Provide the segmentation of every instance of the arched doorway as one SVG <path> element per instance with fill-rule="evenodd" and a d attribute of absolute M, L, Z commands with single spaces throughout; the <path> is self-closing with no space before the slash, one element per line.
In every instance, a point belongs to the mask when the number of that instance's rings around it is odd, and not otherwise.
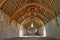
<path fill-rule="evenodd" d="M 24 36 L 43 36 L 46 37 L 46 29 L 45 26 L 42 24 L 42 22 L 39 22 L 37 19 L 34 18 L 31 20 L 30 18 L 27 18 L 26 20 L 23 21 L 21 25 L 20 25 L 19 37 L 24 37 Z M 28 20 L 28 21 L 27 20 Z M 40 24 L 41 23 L 41 24 Z"/>

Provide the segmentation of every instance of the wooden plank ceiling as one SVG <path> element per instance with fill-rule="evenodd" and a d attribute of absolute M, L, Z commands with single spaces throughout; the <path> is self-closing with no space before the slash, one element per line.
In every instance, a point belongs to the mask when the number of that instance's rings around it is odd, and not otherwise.
<path fill-rule="evenodd" d="M 48 22 L 58 15 L 59 14 L 60 14 L 59 10 L 60 12 L 60 1 L 58 0 L 0 0 L 0 10 L 1 10 L 11 17 L 11 20 L 13 20 L 13 19 L 20 23 L 22 23 L 26 18 L 30 17 L 34 18 L 35 17 L 39 18 L 44 24 Z"/>

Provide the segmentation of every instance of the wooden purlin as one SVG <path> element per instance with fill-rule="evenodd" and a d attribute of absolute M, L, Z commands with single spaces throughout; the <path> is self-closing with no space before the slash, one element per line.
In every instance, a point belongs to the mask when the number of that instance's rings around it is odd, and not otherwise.
<path fill-rule="evenodd" d="M 14 0 L 13 0 L 17 7 L 18 7 L 18 5 L 16 1 Z"/>

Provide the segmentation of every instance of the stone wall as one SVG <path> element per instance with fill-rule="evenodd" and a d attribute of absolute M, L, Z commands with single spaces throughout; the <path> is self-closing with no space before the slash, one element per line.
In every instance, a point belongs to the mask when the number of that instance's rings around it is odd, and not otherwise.
<path fill-rule="evenodd" d="M 4 13 L 2 12 L 0 12 L 0 40 L 3 39 L 9 38 L 18 37 L 19 36 L 17 27 L 15 22 L 11 22 L 11 25 L 10 22 L 10 17 Z M 14 24 L 15 24 L 15 25 L 14 26 Z"/>
<path fill-rule="evenodd" d="M 57 21 L 56 23 L 56 19 L 51 20 L 50 22 L 46 24 L 46 29 L 47 35 L 48 37 L 52 37 L 60 39 L 60 16 L 57 17 Z M 58 25 L 57 23 L 58 21 Z"/>
<path fill-rule="evenodd" d="M 19 35 L 19 30 L 16 25 L 15 21 L 12 21 L 10 25 L 9 23 L 10 21 L 10 17 L 4 13 L 2 12 L 0 12 L 0 39 L 4 39 L 9 38 L 18 37 Z M 58 21 L 58 25 L 57 26 L 56 19 L 52 20 L 44 26 L 46 26 L 46 32 L 48 37 L 51 37 L 58 38 L 59 40 L 60 36 L 60 16 L 57 17 Z"/>

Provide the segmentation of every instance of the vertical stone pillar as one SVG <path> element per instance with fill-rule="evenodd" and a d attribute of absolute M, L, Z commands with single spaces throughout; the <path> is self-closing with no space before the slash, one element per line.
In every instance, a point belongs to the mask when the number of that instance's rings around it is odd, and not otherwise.
<path fill-rule="evenodd" d="M 0 12 L 0 29 L 1 27 L 0 31 L 1 29 L 0 34 L 0 38 L 4 39 L 4 37 L 5 39 L 7 35 L 6 32 L 5 27 L 6 29 L 5 25 L 6 27 L 6 22 L 4 18 L 5 17 L 5 13 L 1 11 Z"/>
<path fill-rule="evenodd" d="M 19 30 L 20 34 L 19 32 L 19 37 L 23 37 L 24 35 L 24 29 L 22 23 L 20 26 L 20 32 Z"/>

